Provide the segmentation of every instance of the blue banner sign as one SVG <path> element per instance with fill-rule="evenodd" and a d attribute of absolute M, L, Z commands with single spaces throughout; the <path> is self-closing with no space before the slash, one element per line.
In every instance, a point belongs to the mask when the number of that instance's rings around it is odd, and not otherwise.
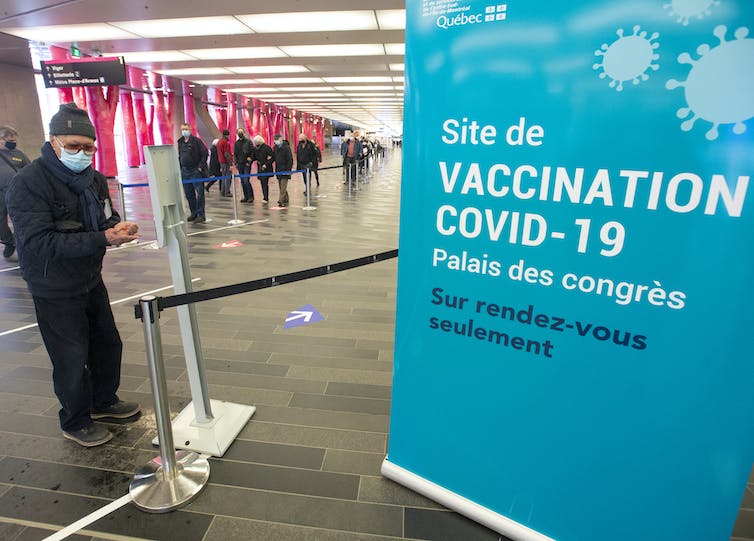
<path fill-rule="evenodd" d="M 389 447 L 383 473 L 517 540 L 598 541 L 726 541 L 730 537 L 754 459 L 754 360 L 751 343 L 754 321 L 754 11 L 749 0 L 620 0 L 479 2 L 418 0 L 407 3 L 405 124 L 394 384 Z"/>

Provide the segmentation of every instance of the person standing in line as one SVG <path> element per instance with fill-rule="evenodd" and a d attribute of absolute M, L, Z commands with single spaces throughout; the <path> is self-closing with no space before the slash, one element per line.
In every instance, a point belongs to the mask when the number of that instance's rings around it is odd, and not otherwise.
<path fill-rule="evenodd" d="M 237 130 L 237 139 L 234 144 L 234 155 L 236 167 L 239 175 L 247 175 L 250 173 L 253 160 L 253 149 L 251 143 L 246 137 L 245 131 L 242 127 Z M 253 203 L 254 199 L 254 192 L 251 184 L 250 177 L 241 177 L 240 181 L 243 193 L 243 197 L 240 202 L 247 203 Z"/>
<path fill-rule="evenodd" d="M 218 158 L 221 170 L 221 176 L 231 177 L 231 168 L 233 164 L 233 158 L 229 138 L 230 131 L 226 129 L 222 131 L 222 136 L 218 142 L 217 148 L 218 150 Z M 232 197 L 231 190 L 231 179 L 220 179 L 220 187 L 221 195 L 227 197 Z"/>
<path fill-rule="evenodd" d="M 322 161 L 322 153 L 315 140 L 313 138 L 309 140 L 313 146 L 315 153 L 315 158 L 313 162 L 312 168 L 312 172 L 316 179 L 316 184 L 318 188 L 320 185 L 318 170 L 319 165 Z"/>
<path fill-rule="evenodd" d="M 137 224 L 122 221 L 113 208 L 106 177 L 91 167 L 97 135 L 86 111 L 68 102 L 52 117 L 49 128 L 50 140 L 42 146 L 41 156 L 16 174 L 7 189 L 6 198 L 9 212 L 14 224 L 21 272 L 33 299 L 39 330 L 53 366 L 53 386 L 61 406 L 59 417 L 63 436 L 87 448 L 103 444 L 112 438 L 110 431 L 92 420 L 109 418 L 134 420 L 140 410 L 139 403 L 121 401 L 116 394 L 120 383 L 122 345 L 101 273 L 106 246 L 117 246 L 139 238 Z"/>
<path fill-rule="evenodd" d="M 316 159 L 316 153 L 313 145 L 304 133 L 300 133 L 298 137 L 298 144 L 296 150 L 296 170 L 303 170 L 306 172 L 301 173 L 304 184 L 304 195 L 306 195 L 307 185 L 307 179 L 311 175 L 311 170 Z"/>
<path fill-rule="evenodd" d="M 181 127 L 182 136 L 178 141 L 178 156 L 183 181 L 202 178 L 202 171 L 206 171 L 206 167 L 208 151 L 201 139 L 191 134 L 191 126 L 185 122 Z M 189 206 L 190 214 L 187 218 L 188 222 L 201 223 L 206 222 L 204 181 L 183 184 L 184 192 Z"/>
<path fill-rule="evenodd" d="M 279 133 L 274 136 L 274 159 L 276 172 L 291 172 L 293 164 L 293 155 L 288 141 L 284 139 Z M 289 203 L 289 196 L 287 190 L 288 181 L 291 179 L 291 174 L 277 174 L 279 185 L 279 197 L 278 206 L 287 207 Z"/>
<path fill-rule="evenodd" d="M 257 135 L 253 138 L 254 146 L 254 158 L 257 163 L 257 173 L 270 173 L 273 171 L 274 159 L 274 152 L 272 148 L 266 144 L 262 136 Z M 270 176 L 260 176 L 259 179 L 261 185 L 263 196 L 263 203 L 269 203 L 269 182 Z"/>
<path fill-rule="evenodd" d="M 30 163 L 28 157 L 20 150 L 16 148 L 18 134 L 16 130 L 9 126 L 0 126 L 0 243 L 4 244 L 3 257 L 7 259 L 14 258 L 14 253 L 16 249 L 13 234 L 8 225 L 8 214 L 5 202 L 5 191 L 13 176 L 23 167 Z"/>
<path fill-rule="evenodd" d="M 362 151 L 361 143 L 357 137 L 352 134 L 341 146 L 341 154 L 343 158 L 343 163 L 346 174 L 346 180 L 343 184 L 347 184 L 350 177 L 351 182 L 356 182 L 357 161 L 361 155 Z"/>
<path fill-rule="evenodd" d="M 220 176 L 220 167 L 217 150 L 218 139 L 214 139 L 211 144 L 209 151 L 209 158 L 208 177 L 216 177 Z M 211 186 L 217 182 L 217 180 L 210 180 L 205 183 L 205 191 L 209 193 Z"/>

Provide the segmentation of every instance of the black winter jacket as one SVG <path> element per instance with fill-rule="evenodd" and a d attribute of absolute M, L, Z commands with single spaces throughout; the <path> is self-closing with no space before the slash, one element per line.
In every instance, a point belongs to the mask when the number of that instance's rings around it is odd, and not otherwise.
<path fill-rule="evenodd" d="M 107 221 L 102 231 L 94 232 L 85 231 L 81 204 L 77 195 L 60 181 L 42 164 L 41 159 L 37 159 L 14 176 L 6 191 L 6 202 L 14 227 L 17 247 L 22 274 L 32 295 L 40 297 L 55 298 L 70 297 L 85 294 L 101 282 L 102 261 L 108 244 L 104 231 L 120 221 L 118 213 L 113 209 L 106 179 L 101 173 L 94 171 L 94 188 L 105 209 Z"/>
<path fill-rule="evenodd" d="M 291 171 L 293 166 L 293 156 L 288 140 L 283 140 L 281 146 L 275 145 L 274 151 L 275 171 Z M 292 175 L 288 174 L 277 175 L 277 179 L 290 179 Z"/>
<path fill-rule="evenodd" d="M 250 166 L 253 159 L 253 147 L 251 141 L 245 137 L 241 139 L 237 139 L 234 143 L 234 158 L 236 167 L 248 164 Z"/>
<path fill-rule="evenodd" d="M 311 141 L 306 140 L 298 143 L 296 150 L 297 169 L 311 168 L 317 159 L 315 147 Z"/>
<path fill-rule="evenodd" d="M 274 157 L 274 150 L 268 145 L 264 143 L 254 148 L 254 157 L 257 162 L 257 173 L 269 173 L 273 171 Z M 265 178 L 269 179 L 269 177 L 258 177 L 261 179 Z"/>

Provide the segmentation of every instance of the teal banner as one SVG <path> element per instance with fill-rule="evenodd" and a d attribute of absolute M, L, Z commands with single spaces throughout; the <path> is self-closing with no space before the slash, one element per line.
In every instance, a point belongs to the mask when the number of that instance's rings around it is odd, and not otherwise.
<path fill-rule="evenodd" d="M 754 195 L 754 7 L 750 0 L 623 0 L 472 2 L 441 0 L 411 0 L 407 3 L 405 119 L 394 388 L 386 476 L 392 465 L 415 481 L 416 490 L 442 492 L 445 504 L 489 513 L 486 524 L 516 539 L 535 539 L 537 533 L 559 541 L 728 541 L 754 461 L 754 355 Z M 511 524 L 525 526 L 521 534 L 507 527 Z"/>

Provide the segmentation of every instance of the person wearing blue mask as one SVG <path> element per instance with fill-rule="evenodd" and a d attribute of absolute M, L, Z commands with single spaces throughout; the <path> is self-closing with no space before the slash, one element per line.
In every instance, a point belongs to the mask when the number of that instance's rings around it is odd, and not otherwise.
<path fill-rule="evenodd" d="M 41 147 L 41 156 L 15 174 L 6 191 L 7 207 L 15 228 L 16 244 L 22 275 L 33 298 L 39 330 L 53 366 L 53 386 L 61 406 L 59 417 L 63 435 L 85 447 L 101 445 L 113 437 L 108 429 L 93 422 L 97 419 L 135 420 L 140 408 L 137 403 L 121 401 L 117 395 L 120 379 L 122 345 L 101 273 L 106 248 L 139 239 L 137 224 L 122 221 L 112 205 L 106 178 L 92 167 L 96 135 L 86 111 L 78 108 L 73 102 L 61 106 L 50 122 L 50 140 Z"/>
<path fill-rule="evenodd" d="M 190 125 L 184 122 L 181 126 L 181 136 L 178 140 L 178 155 L 184 192 L 190 211 L 187 221 L 197 223 L 204 223 L 206 219 L 205 212 L 205 201 L 204 182 L 200 181 L 186 184 L 186 180 L 206 178 L 208 149 L 199 137 L 192 135 Z"/>
<path fill-rule="evenodd" d="M 14 257 L 15 247 L 15 243 L 13 235 L 8 225 L 8 219 L 7 210 L 5 204 L 5 190 L 12 177 L 23 167 L 29 164 L 30 160 L 22 151 L 17 148 L 17 140 L 18 134 L 16 130 L 9 126 L 0 126 L 0 243 L 4 244 L 3 257 L 7 259 Z"/>

